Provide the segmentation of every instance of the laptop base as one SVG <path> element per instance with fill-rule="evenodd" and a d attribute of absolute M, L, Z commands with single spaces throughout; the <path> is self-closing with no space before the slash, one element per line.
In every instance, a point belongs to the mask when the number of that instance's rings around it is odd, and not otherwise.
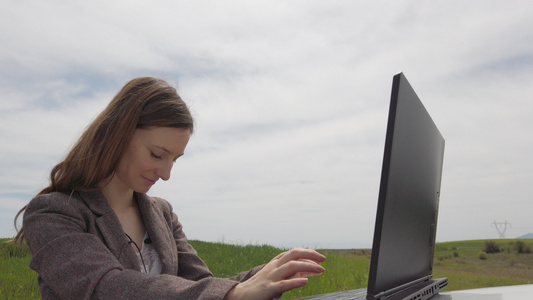
<path fill-rule="evenodd" d="M 367 289 L 366 288 L 362 288 L 360 289 L 350 290 L 346 291 L 336 292 L 331 293 L 323 294 L 301 298 L 299 300 L 307 299 L 322 300 L 328 300 L 332 299 L 339 300 L 366 300 L 367 293 Z"/>

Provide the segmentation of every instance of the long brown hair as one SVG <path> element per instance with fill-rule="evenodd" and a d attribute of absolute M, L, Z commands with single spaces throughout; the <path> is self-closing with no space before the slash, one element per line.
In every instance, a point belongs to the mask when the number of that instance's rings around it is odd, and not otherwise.
<path fill-rule="evenodd" d="M 56 165 L 50 173 L 50 185 L 41 191 L 37 195 L 45 194 L 57 191 L 69 194 L 75 191 L 92 190 L 97 189 L 98 183 L 112 175 L 136 128 L 163 127 L 188 128 L 193 131 L 194 124 L 192 116 L 187 106 L 173 87 L 161 79 L 152 77 L 143 77 L 132 80 L 125 85 L 107 106 L 86 129 L 64 160 Z M 24 240 L 23 226 L 18 231 L 14 241 L 18 244 Z M 15 218 L 15 229 L 18 217 L 26 210 L 27 204 L 17 214 Z"/>

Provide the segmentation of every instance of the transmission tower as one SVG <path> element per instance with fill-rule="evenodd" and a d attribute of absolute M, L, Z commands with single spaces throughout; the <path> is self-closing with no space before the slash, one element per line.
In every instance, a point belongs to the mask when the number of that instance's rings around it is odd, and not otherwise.
<path fill-rule="evenodd" d="M 498 232 L 500 238 L 503 239 L 505 238 L 505 234 L 507 227 L 511 227 L 511 224 L 506 221 L 504 222 L 499 222 L 493 221 L 495 222 L 491 223 L 491 228 L 493 224 L 494 226 Z"/>

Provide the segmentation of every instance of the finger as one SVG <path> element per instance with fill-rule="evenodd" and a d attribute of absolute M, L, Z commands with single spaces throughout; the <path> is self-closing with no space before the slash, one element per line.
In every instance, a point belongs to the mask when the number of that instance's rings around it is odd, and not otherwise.
<path fill-rule="evenodd" d="M 315 276 L 319 276 L 323 274 L 323 272 L 318 273 L 314 272 L 300 272 L 291 277 L 292 278 L 305 278 Z"/>
<path fill-rule="evenodd" d="M 276 282 L 273 286 L 277 293 L 282 293 L 298 288 L 305 286 L 308 282 L 308 278 L 296 278 L 292 279 L 289 279 Z"/>
<path fill-rule="evenodd" d="M 308 262 L 312 262 L 317 264 L 321 264 L 323 262 L 318 262 L 306 259 L 301 259 L 300 261 Z"/>
<path fill-rule="evenodd" d="M 325 269 L 317 263 L 313 261 L 309 262 L 304 261 L 292 260 L 278 267 L 274 272 L 274 276 L 280 280 L 291 278 L 297 278 L 302 276 L 295 276 L 298 274 L 312 274 L 319 275 L 323 273 Z"/>
<path fill-rule="evenodd" d="M 278 260 L 280 265 L 282 265 L 290 261 L 295 260 L 310 260 L 314 262 L 320 263 L 326 260 L 326 257 L 314 250 L 298 248 L 295 248 L 283 253 L 274 258 Z"/>

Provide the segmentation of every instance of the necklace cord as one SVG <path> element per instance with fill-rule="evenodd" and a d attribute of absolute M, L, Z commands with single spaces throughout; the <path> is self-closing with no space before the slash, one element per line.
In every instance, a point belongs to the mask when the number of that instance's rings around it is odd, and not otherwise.
<path fill-rule="evenodd" d="M 136 242 L 126 233 L 125 234 L 129 240 L 128 244 L 132 244 L 133 243 L 136 248 L 137 249 L 142 263 L 145 271 L 145 273 L 149 274 L 148 273 L 143 257 L 140 249 Z M 120 253 L 122 253 L 122 248 L 121 251 Z M 120 258 L 120 255 L 119 256 Z"/>

